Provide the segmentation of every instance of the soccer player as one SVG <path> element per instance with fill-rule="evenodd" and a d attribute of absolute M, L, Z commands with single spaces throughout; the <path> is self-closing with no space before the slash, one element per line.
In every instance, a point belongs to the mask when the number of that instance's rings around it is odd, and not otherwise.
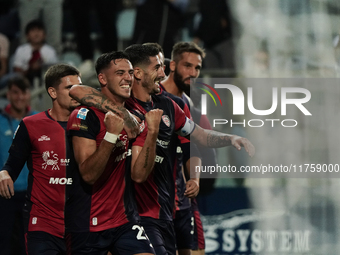
<path fill-rule="evenodd" d="M 158 135 L 159 125 L 163 111 L 156 109 L 149 112 L 144 116 L 146 121 L 141 128 L 145 127 L 137 141 L 132 141 L 132 159 L 126 171 L 125 163 L 127 156 L 131 154 L 128 150 L 129 142 L 126 133 L 123 129 L 123 120 L 111 112 L 105 113 L 93 107 L 80 106 L 72 113 L 68 125 L 71 134 L 76 160 L 82 180 L 72 199 L 77 201 L 73 206 L 78 208 L 79 212 L 71 216 L 69 228 L 72 254 L 101 254 L 106 255 L 108 251 L 114 254 L 153 254 L 154 252 L 149 240 L 145 234 L 143 227 L 139 225 L 139 219 L 130 178 L 137 183 L 145 181 L 153 167 L 155 160 L 156 139 Z M 125 102 L 130 96 L 134 70 L 126 55 L 122 52 L 112 52 L 101 55 L 96 62 L 96 69 L 102 93 L 119 107 L 123 107 Z"/>
<path fill-rule="evenodd" d="M 199 76 L 202 65 L 202 62 L 205 56 L 204 50 L 194 43 L 190 42 L 179 42 L 174 45 L 172 52 L 170 66 L 169 65 L 170 72 L 169 76 L 162 82 L 161 87 L 168 92 L 183 99 L 191 110 L 196 113 L 194 108 L 188 95 L 190 95 L 190 79 L 195 79 Z M 193 250 L 200 254 L 204 254 L 205 245 L 203 229 L 198 209 L 197 203 L 194 197 L 191 201 L 191 206 L 194 219 Z M 215 165 L 217 162 L 206 162 L 208 158 L 209 161 L 215 161 L 215 153 L 214 149 L 202 147 L 198 148 L 205 164 L 208 165 Z M 212 129 L 207 118 L 194 118 L 197 114 L 193 116 L 195 122 L 198 120 L 199 125 L 208 129 Z M 186 215 L 179 210 L 177 215 Z M 183 198 L 184 205 L 187 204 L 185 198 Z M 182 220 L 178 217 L 180 222 Z M 181 238 L 183 241 L 184 237 Z"/>
<path fill-rule="evenodd" d="M 74 67 L 63 64 L 58 64 L 49 68 L 45 75 L 45 87 L 52 100 L 52 108 L 38 114 L 24 118 L 20 123 L 9 151 L 9 157 L 0 174 L 0 196 L 9 199 L 14 195 L 13 183 L 17 178 L 26 162 L 29 170 L 28 185 L 24 210 L 26 252 L 30 255 L 47 254 L 66 254 L 64 211 L 69 189 L 72 182 L 73 166 L 72 153 L 66 133 L 66 126 L 70 113 L 80 104 L 69 96 L 69 89 L 75 84 L 81 84 L 79 71 Z"/>
<path fill-rule="evenodd" d="M 190 141 L 188 139 L 178 136 L 180 142 L 177 148 L 177 154 L 174 173 L 175 177 L 174 176 L 176 191 L 175 197 L 176 201 L 176 210 L 174 220 L 174 228 L 176 236 L 176 244 L 179 255 L 190 255 L 192 249 L 197 247 L 194 243 L 194 235 L 197 236 L 196 228 L 203 229 L 202 225 L 198 226 L 193 223 L 200 222 L 200 219 L 196 220 L 192 212 L 191 203 L 195 198 L 199 191 L 199 173 L 195 173 L 193 170 L 190 175 L 190 166 L 200 166 L 201 164 L 200 154 L 194 143 L 190 145 Z M 185 113 L 188 118 L 191 118 L 189 107 L 189 105 L 187 98 L 181 93 L 172 94 L 167 92 L 161 82 L 159 83 L 162 94 L 171 98 L 178 104 Z M 164 64 L 164 55 L 162 47 L 156 43 L 146 43 L 142 45 L 151 45 L 156 47 L 159 51 L 158 56 L 162 64 Z M 176 86 L 173 80 L 173 72 L 170 72 L 171 77 L 166 77 L 165 80 L 172 80 L 173 81 L 170 85 Z M 197 78 L 200 72 L 196 72 L 194 76 L 188 76 L 190 77 Z M 198 51 L 204 58 L 204 52 L 196 50 L 196 54 Z M 215 150 L 210 148 L 204 148 L 207 150 Z M 199 217 L 199 213 L 195 213 L 196 217 Z M 182 169 L 185 169 L 184 174 Z"/>
<path fill-rule="evenodd" d="M 175 189 L 174 191 L 173 170 L 173 162 L 175 162 L 176 148 L 176 143 L 173 142 L 174 137 L 177 138 L 175 131 L 199 144 L 210 147 L 221 147 L 233 145 L 240 151 L 243 146 L 250 156 L 253 156 L 255 150 L 253 146 L 247 139 L 234 135 L 230 135 L 203 129 L 188 119 L 178 105 L 167 97 L 161 95 L 157 95 L 160 91 L 158 83 L 165 75 L 160 61 L 158 57 L 158 51 L 154 46 L 132 45 L 125 50 L 134 68 L 133 96 L 125 104 L 133 104 L 136 109 L 134 113 L 143 120 L 143 114 L 153 109 L 159 108 L 163 110 L 163 114 L 158 136 L 156 151 L 156 160 L 154 168 L 145 182 L 135 184 L 136 194 L 138 209 L 141 218 L 141 222 L 155 249 L 156 254 L 175 254 L 175 240 L 172 220 L 173 216 Z M 91 95 L 91 88 L 84 88 L 77 86 L 70 92 L 78 98 L 82 98 L 86 93 Z M 104 109 L 109 102 L 105 100 L 103 107 Z M 97 92 L 90 96 L 94 97 Z"/>

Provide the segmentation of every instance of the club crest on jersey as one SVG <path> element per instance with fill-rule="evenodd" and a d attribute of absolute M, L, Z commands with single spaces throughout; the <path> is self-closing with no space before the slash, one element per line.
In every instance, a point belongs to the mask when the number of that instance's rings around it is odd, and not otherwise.
<path fill-rule="evenodd" d="M 47 166 L 51 166 L 52 168 L 52 170 L 60 170 L 58 163 L 59 159 L 58 158 L 58 154 L 57 154 L 52 151 L 45 151 L 44 153 L 43 151 L 42 157 L 45 163 L 42 164 L 42 168 L 46 170 Z"/>
<path fill-rule="evenodd" d="M 144 120 L 140 123 L 139 128 L 141 134 L 143 132 L 145 128 L 145 124 Z"/>
<path fill-rule="evenodd" d="M 170 127 L 170 123 L 171 125 L 170 120 L 170 119 L 167 115 L 163 115 L 162 118 L 162 120 L 166 126 Z"/>
<path fill-rule="evenodd" d="M 85 108 L 82 108 L 78 111 L 77 118 L 84 120 L 86 119 L 87 114 L 89 110 Z"/>

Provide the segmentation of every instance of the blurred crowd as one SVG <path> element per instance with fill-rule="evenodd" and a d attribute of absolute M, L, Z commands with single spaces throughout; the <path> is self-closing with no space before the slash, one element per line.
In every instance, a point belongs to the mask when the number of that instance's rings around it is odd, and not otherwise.
<path fill-rule="evenodd" d="M 30 82 L 34 82 L 35 77 L 40 78 L 43 71 L 49 66 L 58 62 L 67 62 L 76 66 L 81 71 L 83 80 L 89 83 L 94 76 L 94 59 L 101 53 L 122 49 L 128 45 L 136 43 L 157 42 L 163 47 L 166 58 L 171 58 L 171 51 L 173 46 L 177 41 L 186 40 L 194 41 L 206 49 L 207 57 L 203 68 L 234 70 L 234 63 L 232 39 L 232 21 L 227 0 L 216 0 L 213 6 L 207 0 L 94 0 L 2 0 L 0 6 L 0 88 L 5 88 L 9 78 L 18 73 L 27 77 Z M 127 9 L 134 12 L 134 21 L 130 38 L 120 38 L 118 31 L 118 25 L 125 30 L 131 29 L 125 24 L 118 24 L 118 16 Z M 71 52 L 73 57 L 69 58 Z"/>

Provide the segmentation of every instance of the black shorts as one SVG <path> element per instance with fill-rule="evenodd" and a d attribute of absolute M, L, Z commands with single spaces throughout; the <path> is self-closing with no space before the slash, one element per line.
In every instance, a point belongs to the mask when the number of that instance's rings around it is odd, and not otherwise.
<path fill-rule="evenodd" d="M 71 245 L 69 245 L 72 255 L 82 254 L 103 255 L 107 255 L 108 251 L 115 255 L 130 255 L 138 253 L 150 253 L 155 254 L 154 250 L 148 238 L 145 233 L 144 229 L 139 224 L 130 222 L 121 226 L 102 231 L 97 232 L 77 233 L 69 233 L 67 236 L 67 243 Z"/>
<path fill-rule="evenodd" d="M 177 250 L 178 249 L 192 249 L 193 245 L 194 223 L 194 219 L 192 213 L 191 208 L 187 208 L 189 209 L 180 210 L 176 211 L 174 222 L 174 226 L 176 237 Z"/>
<path fill-rule="evenodd" d="M 144 227 L 145 231 L 151 242 L 157 255 L 176 255 L 176 242 L 174 230 L 173 223 L 172 221 L 163 220 L 159 219 L 155 219 L 148 217 L 141 217 L 141 225 Z"/>
<path fill-rule="evenodd" d="M 48 233 L 40 231 L 28 231 L 25 235 L 25 241 L 26 245 L 27 255 L 42 255 L 40 254 L 49 255 L 66 255 L 66 243 L 64 238 L 57 237 Z"/>

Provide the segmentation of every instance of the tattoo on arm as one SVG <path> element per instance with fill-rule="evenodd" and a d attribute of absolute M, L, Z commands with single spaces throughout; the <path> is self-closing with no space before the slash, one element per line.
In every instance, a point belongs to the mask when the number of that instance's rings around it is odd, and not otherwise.
<path fill-rule="evenodd" d="M 113 105 L 111 101 L 104 96 L 101 92 L 97 91 L 91 91 L 91 93 L 87 94 L 83 97 L 81 98 L 75 97 L 73 98 L 82 104 L 88 106 L 92 106 L 105 112 L 111 111 L 116 114 L 121 116 L 123 114 L 125 118 L 126 113 L 124 114 L 123 108 L 125 111 L 125 107 L 118 107 L 114 108 L 112 107 Z"/>
<path fill-rule="evenodd" d="M 207 146 L 210 147 L 215 148 L 227 146 L 231 144 L 231 141 L 229 136 L 222 133 L 210 130 L 207 136 Z"/>
<path fill-rule="evenodd" d="M 147 164 L 149 156 L 149 147 L 147 147 L 146 150 L 145 161 L 143 167 L 144 168 L 146 168 L 148 164 Z"/>

